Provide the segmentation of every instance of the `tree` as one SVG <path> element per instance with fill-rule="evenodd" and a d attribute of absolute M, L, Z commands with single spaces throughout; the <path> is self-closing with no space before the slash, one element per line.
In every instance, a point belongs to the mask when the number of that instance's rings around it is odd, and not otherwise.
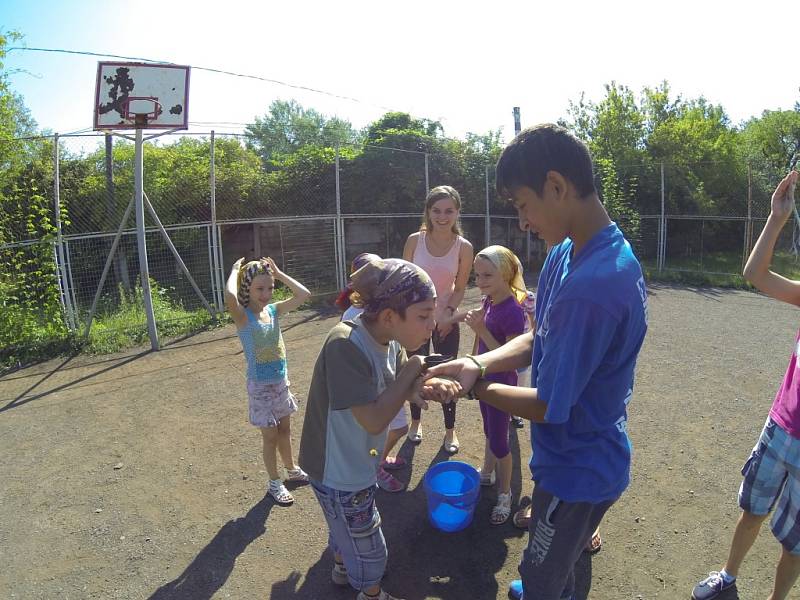
<path fill-rule="evenodd" d="M 279 155 L 290 154 L 306 146 L 331 147 L 359 142 L 359 135 L 348 121 L 335 117 L 328 117 L 312 109 L 306 109 L 296 101 L 274 100 L 264 117 L 256 117 L 255 122 L 247 125 L 245 131 L 249 147 L 255 150 L 261 157 L 265 168 L 269 169 L 269 161 Z"/>
<path fill-rule="evenodd" d="M 753 118 L 746 123 L 743 129 L 745 155 L 747 159 L 775 173 L 781 173 L 796 167 L 800 161 L 800 101 L 797 101 L 793 110 L 779 111 L 764 111 L 760 118 Z"/>

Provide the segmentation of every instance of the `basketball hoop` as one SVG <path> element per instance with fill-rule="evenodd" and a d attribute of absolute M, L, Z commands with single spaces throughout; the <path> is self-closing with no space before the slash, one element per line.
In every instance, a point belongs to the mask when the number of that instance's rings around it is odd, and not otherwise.
<path fill-rule="evenodd" d="M 123 117 L 125 120 L 133 124 L 138 128 L 143 128 L 147 126 L 148 122 L 156 120 L 162 112 L 162 106 L 155 97 L 138 97 L 130 96 L 122 103 Z"/>

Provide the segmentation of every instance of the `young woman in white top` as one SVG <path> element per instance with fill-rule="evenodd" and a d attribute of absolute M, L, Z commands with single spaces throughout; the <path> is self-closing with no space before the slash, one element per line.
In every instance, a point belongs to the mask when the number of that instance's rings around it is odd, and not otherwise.
<path fill-rule="evenodd" d="M 460 339 L 459 324 L 454 317 L 462 300 L 471 270 L 473 258 L 473 246 L 463 236 L 459 221 L 461 202 L 459 193 L 453 188 L 445 185 L 432 188 L 427 195 L 423 220 L 420 230 L 409 236 L 404 247 L 403 258 L 421 267 L 433 280 L 437 295 L 435 317 L 437 325 L 432 338 L 433 352 L 455 358 L 458 352 Z M 459 444 L 455 431 L 455 415 L 456 403 L 442 404 L 446 431 L 443 448 L 449 455 L 458 452 Z M 421 413 L 419 407 L 412 406 L 412 420 L 408 435 L 410 441 L 418 443 L 422 440 Z M 430 351 L 430 342 L 417 349 L 415 354 L 428 355 Z"/>

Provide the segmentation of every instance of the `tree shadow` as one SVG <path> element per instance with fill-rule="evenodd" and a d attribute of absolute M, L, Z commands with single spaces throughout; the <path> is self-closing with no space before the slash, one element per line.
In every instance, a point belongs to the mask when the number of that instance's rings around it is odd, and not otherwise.
<path fill-rule="evenodd" d="M 292 571 L 284 580 L 273 583 L 269 597 L 272 600 L 311 600 L 315 599 L 336 600 L 352 600 L 356 593 L 350 586 L 336 586 L 331 581 L 331 569 L 333 565 L 333 553 L 327 548 L 315 564 L 311 566 L 304 577 L 299 571 Z M 297 587 L 302 577 L 304 583 Z"/>
<path fill-rule="evenodd" d="M 152 352 L 151 350 L 146 350 L 114 364 L 110 366 L 43 392 L 28 397 L 28 394 L 62 369 L 74 356 L 70 357 L 20 394 L 8 403 L 0 407 L 0 413 L 69 388 L 79 384 L 83 382 L 130 363 Z"/>
<path fill-rule="evenodd" d="M 266 532 L 266 522 L 274 504 L 267 495 L 249 510 L 246 515 L 227 522 L 176 579 L 162 586 L 150 596 L 148 600 L 208 600 L 223 586 L 232 572 L 236 559 L 250 543 Z"/>

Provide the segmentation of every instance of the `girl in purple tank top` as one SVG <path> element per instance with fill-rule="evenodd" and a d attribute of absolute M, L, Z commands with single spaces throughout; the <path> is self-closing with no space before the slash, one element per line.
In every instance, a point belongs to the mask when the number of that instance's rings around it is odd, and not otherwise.
<path fill-rule="evenodd" d="M 482 354 L 499 347 L 511 339 L 525 332 L 527 318 L 523 305 L 528 299 L 520 261 L 512 251 L 502 246 L 496 245 L 485 248 L 476 255 L 474 263 L 475 281 L 484 297 L 481 308 L 467 312 L 465 321 L 475 333 L 474 354 Z M 490 486 L 497 480 L 497 502 L 490 515 L 490 524 L 497 525 L 505 523 L 510 516 L 512 500 L 511 490 L 512 462 L 509 446 L 509 431 L 510 415 L 481 401 L 480 406 L 486 440 L 483 465 L 481 469 L 481 485 Z M 513 370 L 487 375 L 486 379 L 508 385 L 517 385 L 518 373 Z"/>

